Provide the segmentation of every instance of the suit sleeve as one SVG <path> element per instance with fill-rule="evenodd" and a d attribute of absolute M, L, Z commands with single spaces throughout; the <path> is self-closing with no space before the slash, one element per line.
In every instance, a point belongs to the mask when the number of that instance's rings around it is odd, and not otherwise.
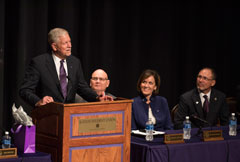
<path fill-rule="evenodd" d="M 33 106 L 40 100 L 40 97 L 36 95 L 36 88 L 38 84 L 40 76 L 39 72 L 37 70 L 35 62 L 34 63 L 33 59 L 26 70 L 24 78 L 19 90 L 19 94 L 22 99 L 28 103 Z"/>
<path fill-rule="evenodd" d="M 132 103 L 132 114 L 131 127 L 132 130 L 137 130 L 137 127 L 135 119 L 134 110 L 134 103 Z"/>
<path fill-rule="evenodd" d="M 166 122 L 164 130 L 165 129 L 166 130 L 173 129 L 173 126 L 170 114 L 169 107 L 166 99 L 165 101 L 167 106 L 166 111 Z"/>

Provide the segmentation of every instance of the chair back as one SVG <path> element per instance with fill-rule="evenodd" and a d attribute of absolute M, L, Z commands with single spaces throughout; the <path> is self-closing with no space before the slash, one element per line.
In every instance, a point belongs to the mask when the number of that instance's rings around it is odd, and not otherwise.
<path fill-rule="evenodd" d="M 172 108 L 171 113 L 171 117 L 173 124 L 174 122 L 174 118 L 176 113 L 178 109 L 178 104 L 177 104 Z"/>

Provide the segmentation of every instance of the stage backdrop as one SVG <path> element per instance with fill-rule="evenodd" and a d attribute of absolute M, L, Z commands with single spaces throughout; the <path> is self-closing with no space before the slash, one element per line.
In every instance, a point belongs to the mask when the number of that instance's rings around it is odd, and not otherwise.
<path fill-rule="evenodd" d="M 18 93 L 18 89 L 23 76 L 25 67 L 27 66 L 31 58 L 47 51 L 49 48 L 47 41 L 47 34 L 50 29 L 57 27 L 64 28 L 69 31 L 72 41 L 72 54 L 81 59 L 85 77 L 88 82 L 93 71 L 98 68 L 103 68 L 108 74 L 111 81 L 108 91 L 117 96 L 128 98 L 132 98 L 138 95 L 136 89 L 136 83 L 139 76 L 144 69 L 153 69 L 158 71 L 161 76 L 161 85 L 159 94 L 167 98 L 170 109 L 177 103 L 180 95 L 194 87 L 197 73 L 201 67 L 208 66 L 215 68 L 218 75 L 216 87 L 227 94 L 228 97 L 235 95 L 235 88 L 240 82 L 239 72 L 240 66 L 237 57 L 239 55 L 240 33 L 240 20 L 239 22 L 240 10 L 237 8 L 233 8 L 234 4 L 230 1 L 225 1 L 222 5 L 220 1 L 194 2 L 186 3 L 170 1 L 164 2 L 128 0 L 130 1 L 116 0 L 33 0 L 1 0 L 0 32 L 1 48 L 2 49 L 0 61 L 1 75 L 1 93 L 0 106 L 1 117 L 0 122 L 2 127 L 9 129 L 11 117 L 11 107 L 14 102 L 20 104 Z"/>

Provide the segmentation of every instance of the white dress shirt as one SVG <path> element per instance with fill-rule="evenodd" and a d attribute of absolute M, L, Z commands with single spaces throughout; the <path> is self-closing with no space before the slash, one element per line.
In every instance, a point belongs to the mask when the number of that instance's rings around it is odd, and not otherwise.
<path fill-rule="evenodd" d="M 152 113 L 152 111 L 150 106 L 149 104 L 149 108 L 148 115 L 149 119 L 151 119 L 154 125 L 155 123 L 156 125 L 156 119 Z"/>
<path fill-rule="evenodd" d="M 205 100 L 206 99 L 202 96 L 207 95 L 208 101 L 210 104 L 210 99 L 211 89 L 207 94 L 201 93 L 200 92 L 200 97 L 202 105 L 203 106 Z"/>
<path fill-rule="evenodd" d="M 60 61 L 63 59 L 61 59 L 54 54 L 52 52 L 52 55 L 55 65 L 57 73 L 59 79 L 60 81 L 60 64 L 61 66 Z M 64 68 L 66 72 L 66 76 L 68 76 L 68 72 L 66 59 L 64 59 L 63 66 L 64 64 Z M 67 80 L 68 82 L 68 79 Z"/>

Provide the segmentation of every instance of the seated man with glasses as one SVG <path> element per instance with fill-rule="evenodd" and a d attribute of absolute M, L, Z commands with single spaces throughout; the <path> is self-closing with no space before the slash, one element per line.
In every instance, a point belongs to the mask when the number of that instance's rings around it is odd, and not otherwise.
<path fill-rule="evenodd" d="M 213 88 L 212 88 L 216 83 L 216 74 L 213 68 L 202 68 L 198 74 L 196 80 L 196 88 L 189 91 L 180 96 L 180 99 L 178 109 L 174 118 L 174 125 L 175 129 L 183 129 L 183 122 L 188 115 L 192 121 L 192 127 L 201 127 L 199 126 L 205 127 L 216 126 L 220 120 L 220 125 L 228 125 L 229 111 L 228 106 L 226 102 L 226 95 L 223 93 Z"/>
<path fill-rule="evenodd" d="M 111 94 L 106 92 L 107 87 L 109 87 L 110 81 L 108 78 L 108 77 L 107 73 L 103 70 L 102 69 L 99 69 L 95 70 L 92 74 L 92 76 L 90 80 L 90 86 L 99 96 L 103 94 L 109 96 L 110 96 L 114 99 L 116 99 L 116 97 L 115 96 Z M 83 97 L 78 96 L 76 98 L 76 102 L 88 102 L 86 101 L 82 98 Z"/>

